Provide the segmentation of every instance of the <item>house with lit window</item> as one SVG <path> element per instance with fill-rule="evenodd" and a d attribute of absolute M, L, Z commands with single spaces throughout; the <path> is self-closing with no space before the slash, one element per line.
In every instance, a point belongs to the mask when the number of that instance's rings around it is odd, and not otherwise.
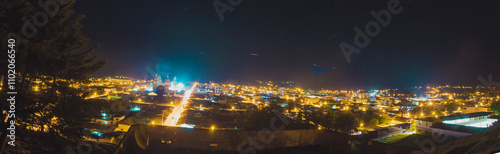
<path fill-rule="evenodd" d="M 94 119 L 94 122 L 92 123 L 103 125 L 117 125 L 119 121 L 123 120 L 126 117 L 123 115 L 112 115 L 104 113 L 101 113 L 101 116 L 98 118 Z"/>

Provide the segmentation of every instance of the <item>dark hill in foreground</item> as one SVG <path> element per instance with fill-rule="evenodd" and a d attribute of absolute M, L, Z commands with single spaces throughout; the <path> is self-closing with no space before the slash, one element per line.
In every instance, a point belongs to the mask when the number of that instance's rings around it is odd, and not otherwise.
<path fill-rule="evenodd" d="M 474 135 L 465 137 L 449 143 L 443 145 L 436 148 L 436 153 L 458 154 L 460 153 L 475 154 L 490 154 L 500 152 L 500 125 L 497 125 L 490 129 L 492 130 L 487 131 Z"/>

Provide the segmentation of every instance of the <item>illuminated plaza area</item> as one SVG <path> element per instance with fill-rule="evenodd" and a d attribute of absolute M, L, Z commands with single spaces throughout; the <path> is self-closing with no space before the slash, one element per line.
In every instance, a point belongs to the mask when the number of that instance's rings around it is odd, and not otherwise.
<path fill-rule="evenodd" d="M 495 119 L 491 119 L 489 118 L 479 119 L 477 120 L 473 118 L 469 118 L 465 119 L 447 120 L 443 121 L 443 123 L 448 124 L 453 124 L 465 126 L 472 127 L 483 128 L 487 128 L 493 126 L 493 124 L 497 122 L 499 120 Z"/>
<path fill-rule="evenodd" d="M 498 120 L 499 119 L 494 119 L 490 117 L 491 112 L 477 112 L 475 113 L 458 115 L 454 115 L 446 117 L 445 118 L 442 123 L 446 124 L 450 124 L 479 128 L 487 128 L 493 126 Z"/>

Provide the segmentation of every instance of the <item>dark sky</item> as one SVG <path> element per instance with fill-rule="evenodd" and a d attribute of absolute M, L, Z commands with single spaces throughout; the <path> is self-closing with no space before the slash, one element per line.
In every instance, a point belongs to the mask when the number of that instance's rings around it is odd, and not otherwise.
<path fill-rule="evenodd" d="M 387 27 L 382 27 L 380 34 L 371 39 L 371 43 L 358 54 L 352 55 L 352 62 L 348 64 L 338 45 L 343 41 L 352 45 L 355 34 L 354 27 L 357 26 L 364 30 L 365 24 L 376 20 L 370 15 L 370 10 L 378 11 L 387 9 L 388 1 L 352 0 L 245 0 L 232 11 L 224 13 L 225 21 L 220 21 L 211 0 L 125 0 L 117 1 L 103 0 L 101 1 L 78 1 L 75 5 L 76 14 L 83 14 L 88 17 L 82 22 L 84 33 L 91 38 L 92 42 L 101 45 L 95 54 L 109 62 L 97 75 L 126 75 L 145 79 L 148 74 L 145 68 L 159 66 L 161 74 L 169 73 L 184 81 L 196 80 L 203 82 L 211 81 L 294 80 L 304 87 L 319 88 L 373 88 L 404 87 L 420 85 L 453 84 L 463 84 L 478 85 L 477 76 L 493 73 L 494 81 L 500 81 L 499 63 L 500 55 L 500 0 L 404 0 L 400 1 L 404 11 L 393 16 Z M 226 0 L 219 1 L 228 4 Z"/>

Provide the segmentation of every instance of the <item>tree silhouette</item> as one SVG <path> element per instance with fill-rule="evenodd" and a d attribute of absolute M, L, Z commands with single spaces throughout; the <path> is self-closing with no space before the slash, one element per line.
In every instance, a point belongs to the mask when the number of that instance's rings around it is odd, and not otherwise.
<path fill-rule="evenodd" d="M 498 115 L 499 113 L 500 115 L 500 102 L 493 102 L 491 105 L 490 110 Z"/>
<path fill-rule="evenodd" d="M 449 102 L 451 103 L 448 103 L 444 105 L 445 109 L 448 113 L 448 114 L 452 114 L 454 111 L 458 110 L 459 106 L 458 104 L 454 102 Z"/>
<path fill-rule="evenodd" d="M 88 103 L 82 96 L 83 90 L 72 88 L 73 84 L 84 82 L 94 72 L 101 68 L 106 63 L 102 61 L 96 61 L 96 57 L 91 55 L 99 46 L 89 46 L 89 39 L 82 34 L 80 22 L 85 16 L 71 16 L 75 12 L 71 9 L 76 0 L 58 1 L 56 5 L 49 7 L 49 10 L 39 5 L 37 0 L 15 1 L 15 2 L 4 0 L 1 3 L 0 21 L 1 35 L 6 37 L 1 38 L 1 42 L 7 42 L 7 39 L 16 39 L 16 89 L 17 93 L 16 100 L 16 115 L 15 119 L 19 129 L 27 128 L 47 132 L 49 138 L 63 137 L 70 139 L 78 139 L 83 135 L 81 125 L 88 122 L 99 108 L 98 104 Z M 36 26 L 26 31 L 26 23 Z M 2 141 L 5 141 L 6 132 L 2 132 Z M 2 120 L 1 127 L 6 129 L 6 123 Z M 2 99 L 8 97 L 2 91 Z M 43 18 L 39 14 L 45 14 L 47 18 Z M 7 89 L 5 80 L 3 90 Z M 4 119 L 6 115 L 2 113 L 1 119 Z M 2 109 L 7 108 L 3 102 Z M 46 141 L 45 144 L 55 144 Z M 62 150 L 56 148 L 51 150 Z"/>
<path fill-rule="evenodd" d="M 354 115 L 347 112 L 340 112 L 336 114 L 333 121 L 333 127 L 341 132 L 346 133 L 348 133 L 357 128 L 358 124 L 359 123 Z"/>
<path fill-rule="evenodd" d="M 372 118 L 369 122 L 371 125 L 376 126 L 379 124 L 379 120 L 375 118 Z"/>

